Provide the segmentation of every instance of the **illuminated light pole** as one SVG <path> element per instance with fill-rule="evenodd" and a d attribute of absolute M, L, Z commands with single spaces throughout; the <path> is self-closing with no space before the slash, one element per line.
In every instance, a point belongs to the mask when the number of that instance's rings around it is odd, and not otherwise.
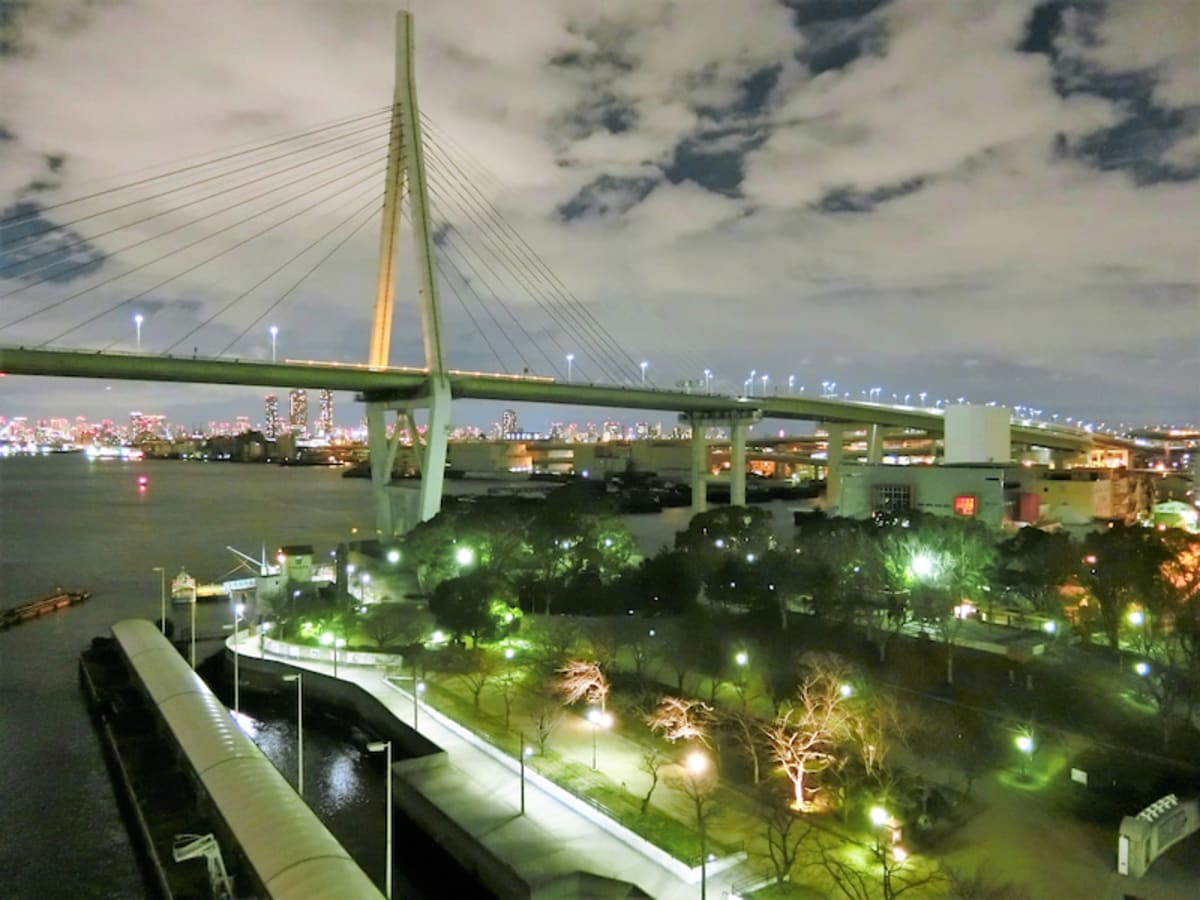
<path fill-rule="evenodd" d="M 298 768 L 297 787 L 298 793 L 302 798 L 304 793 L 303 734 L 303 687 L 302 672 L 283 676 L 283 682 L 295 682 L 297 686 L 297 752 Z"/>
<path fill-rule="evenodd" d="M 386 558 L 389 564 L 395 565 L 398 564 L 401 558 L 401 552 L 397 549 L 392 549 L 387 552 Z"/>
<path fill-rule="evenodd" d="M 789 395 L 794 392 L 795 380 L 795 375 L 788 375 L 788 391 Z"/>
<path fill-rule="evenodd" d="M 735 661 L 738 666 L 744 668 L 748 663 L 748 653 L 745 651 L 738 651 L 735 656 Z"/>
<path fill-rule="evenodd" d="M 152 568 L 151 572 L 158 572 L 160 575 L 160 633 L 165 634 L 166 608 L 165 575 L 165 571 L 163 567 L 157 566 Z"/>
<path fill-rule="evenodd" d="M 269 329 L 271 340 L 272 362 L 273 364 L 277 362 L 277 337 L 279 330 L 277 326 L 271 325 Z"/>
<path fill-rule="evenodd" d="M 769 375 L 765 374 L 761 376 L 762 386 L 762 396 L 766 398 L 767 392 L 767 387 L 769 379 Z"/>
<path fill-rule="evenodd" d="M 392 797 L 392 741 L 387 741 L 368 743 L 367 748 L 371 753 L 386 752 L 387 778 L 386 801 L 387 806 L 386 815 L 386 861 L 385 896 L 390 900 L 392 896 L 393 870 L 393 820 Z"/>
<path fill-rule="evenodd" d="M 591 709 L 586 717 L 592 725 L 592 769 L 597 770 L 597 732 L 601 727 L 606 728 L 611 727 L 613 720 L 611 714 L 595 709 Z"/>
<path fill-rule="evenodd" d="M 646 371 L 649 365 L 648 361 L 643 361 L 640 363 L 641 375 L 641 386 L 645 388 L 646 382 Z"/>
<path fill-rule="evenodd" d="M 753 396 L 754 382 L 757 374 L 756 370 L 752 369 L 748 378 L 744 384 L 745 392 L 745 396 Z"/>
<path fill-rule="evenodd" d="M 141 347 L 141 331 L 144 318 L 142 314 L 139 313 L 134 315 L 133 320 L 135 324 L 136 334 L 136 348 L 140 353 Z"/>
<path fill-rule="evenodd" d="M 455 551 L 455 559 L 460 567 L 470 566 L 475 561 L 475 554 L 473 549 L 468 546 L 462 546 Z"/>
<path fill-rule="evenodd" d="M 575 353 L 567 353 L 565 357 L 567 365 L 567 380 L 569 384 L 573 379 L 573 364 L 575 357 Z"/>
<path fill-rule="evenodd" d="M 246 606 L 242 603 L 238 603 L 233 606 L 234 618 L 233 628 L 234 646 L 234 708 L 235 716 L 240 715 L 240 694 L 239 661 L 240 656 L 239 647 L 240 621 L 241 623 Z"/>
<path fill-rule="evenodd" d="M 519 744 L 520 750 L 519 754 L 520 774 L 520 813 L 524 816 L 526 809 L 526 782 L 525 777 L 526 759 L 532 755 L 533 748 L 525 744 L 523 733 L 519 733 Z"/>
<path fill-rule="evenodd" d="M 711 379 L 713 374 L 711 369 L 706 368 L 703 373 L 705 381 L 705 388 L 706 394 L 711 394 Z"/>
<path fill-rule="evenodd" d="M 190 664 L 193 672 L 196 668 L 195 627 L 196 629 L 195 613 L 197 602 L 197 597 L 194 587 L 191 591 L 190 633 Z"/>
<path fill-rule="evenodd" d="M 700 899 L 706 900 L 707 874 L 707 856 L 705 818 L 703 806 L 707 792 L 700 782 L 709 770 L 709 758 L 701 751 L 692 751 L 684 761 L 690 788 L 689 792 L 696 806 L 697 825 L 700 842 L 701 870 L 701 882 Z"/>
<path fill-rule="evenodd" d="M 1021 765 L 1020 776 L 1025 779 L 1027 772 L 1027 764 L 1035 748 L 1034 741 L 1031 735 L 1027 733 L 1019 734 L 1015 739 L 1015 744 L 1021 755 Z"/>
<path fill-rule="evenodd" d="M 413 725 L 414 731 L 418 731 L 419 703 L 419 696 L 425 692 L 426 686 L 423 681 L 416 681 L 414 685 L 413 698 L 413 716 L 414 720 Z"/>

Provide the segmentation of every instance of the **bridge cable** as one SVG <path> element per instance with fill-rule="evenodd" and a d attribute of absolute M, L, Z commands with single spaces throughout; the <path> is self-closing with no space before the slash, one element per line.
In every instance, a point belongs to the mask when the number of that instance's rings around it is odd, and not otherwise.
<path fill-rule="evenodd" d="M 356 205 L 354 211 L 289 258 L 236 297 L 228 302 L 213 314 L 201 322 L 162 351 L 167 353 L 210 324 L 216 319 L 285 269 L 294 262 L 340 229 L 349 222 L 361 215 L 364 210 L 373 207 L 382 197 L 382 193 L 376 188 L 358 193 L 351 202 Z M 360 202 L 367 193 L 371 195 L 365 205 Z M 340 209 L 350 204 L 342 204 Z M 278 304 L 272 304 L 271 308 Z"/>
<path fill-rule="evenodd" d="M 222 195 L 312 164 L 322 159 L 364 146 L 367 142 L 363 141 L 266 174 L 122 225 L 85 237 L 76 243 L 57 247 L 7 265 L 18 266 L 45 256 L 57 254 L 100 238 L 213 199 Z M 294 184 L 294 180 L 270 189 L 251 198 L 221 208 L 191 221 L 108 252 L 100 259 L 109 258 L 167 235 Z M 56 268 L 53 274 L 29 281 L 21 286 L 0 295 L 0 299 L 13 296 L 37 285 L 59 278 L 63 275 L 93 265 L 97 260 L 87 259 L 66 268 L 58 268 L 59 262 L 53 261 L 11 277 L 24 279 L 28 275 L 46 268 Z M 312 177 L 359 159 L 385 147 L 385 143 L 377 141 L 364 152 L 303 176 Z"/>
<path fill-rule="evenodd" d="M 638 369 L 632 358 L 577 297 L 570 293 L 545 262 L 490 201 L 478 191 L 455 161 L 443 150 L 435 145 L 434 152 L 462 175 L 467 188 L 477 196 L 479 204 L 486 206 L 486 216 L 518 240 L 524 249 L 522 255 L 527 263 L 537 262 L 536 269 L 542 280 L 554 290 L 556 281 L 560 296 L 564 295 L 570 299 L 557 301 L 571 309 L 576 321 L 583 320 L 583 327 L 594 340 L 598 340 L 601 346 L 608 346 L 603 355 L 615 349 L 618 356 L 623 356 L 634 370 Z"/>
<path fill-rule="evenodd" d="M 163 173 L 49 205 L 39 205 L 36 211 L 6 218 L 0 222 L 0 230 L 30 218 L 34 218 L 49 211 L 115 193 L 155 181 L 198 169 L 315 135 L 341 126 L 376 117 L 381 117 L 390 111 L 390 106 L 341 120 L 335 120 L 330 124 L 234 152 L 203 162 L 188 165 Z"/>
<path fill-rule="evenodd" d="M 299 278 L 277 299 L 255 318 L 217 354 L 219 359 L 241 340 L 271 312 L 284 302 L 287 298 L 321 266 L 335 254 L 365 226 L 375 220 L 382 203 L 382 192 L 378 192 L 369 202 L 326 234 L 327 237 L 363 211 L 367 211 L 369 214 Z"/>
<path fill-rule="evenodd" d="M 179 247 L 174 248 L 150 260 L 101 281 L 8 322 L 0 325 L 1 331 L 65 304 L 97 288 L 104 286 L 150 266 L 184 250 L 189 249 L 194 246 L 275 209 L 308 195 L 313 190 L 317 190 L 356 173 L 351 172 L 337 176 L 312 189 L 296 194 L 274 205 L 240 220 L 232 225 L 218 229 Z M 229 209 L 244 205 L 276 192 L 280 188 L 272 188 L 248 199 L 232 205 Z M 214 213 L 168 231 L 164 235 L 212 217 Z M 307 181 L 310 176 L 294 180 L 284 187 L 287 187 Z"/>
<path fill-rule="evenodd" d="M 43 342 L 40 346 L 45 346 L 126 305 L 218 258 L 242 247 L 258 237 L 286 223 L 332 199 L 330 195 L 262 229 L 248 238 L 207 257 L 203 260 L 168 278 L 114 305 Z M 344 175 L 325 182 L 300 194 L 295 195 L 226 227 L 202 237 L 123 274 L 129 274 L 191 247 L 232 230 L 258 217 L 303 197 L 311 196 L 312 192 L 342 180 Z M 48 306 L 37 312 L 29 314 L 0 327 L 0 330 L 61 305 L 99 286 L 95 285 Z M 382 171 L 374 170 L 348 187 L 352 188 L 371 178 L 381 177 Z M 343 190 L 334 196 L 345 194 Z"/>
<path fill-rule="evenodd" d="M 541 297 L 531 289 L 530 282 L 519 275 L 505 262 L 493 248 L 494 244 L 489 243 L 487 248 L 492 256 L 509 274 L 510 280 L 515 284 L 524 288 L 542 311 L 563 333 L 572 333 L 572 328 L 556 315 L 552 307 L 545 303 Z M 461 229 L 452 227 L 449 232 L 449 240 L 457 237 L 459 242 L 466 244 L 482 261 L 482 258 Z M 472 224 L 481 225 L 462 201 L 451 200 L 454 204 Z M 441 193 L 442 176 L 436 174 L 433 187 L 437 195 Z M 556 374 L 560 371 L 558 361 L 546 357 L 547 362 Z M 565 349 L 552 336 L 551 339 L 557 349 L 565 353 Z M 487 262 L 483 263 L 494 276 L 498 274 Z M 455 191 L 455 198 L 462 198 L 461 192 Z M 479 230 L 484 231 L 487 226 L 481 226 Z"/>
<path fill-rule="evenodd" d="M 475 192 L 481 203 L 486 204 L 494 221 L 498 220 L 502 227 L 520 242 L 526 252 L 526 258 L 531 258 L 537 262 L 541 271 L 558 285 L 558 289 L 577 304 L 583 315 L 591 321 L 595 328 L 599 330 L 626 360 L 633 368 L 638 368 L 633 359 L 594 316 L 585 304 L 578 300 L 554 273 L 540 255 L 536 252 L 487 197 L 479 192 L 470 178 L 464 174 L 464 180 L 468 188 Z M 436 145 L 432 148 L 452 167 L 461 172 L 454 158 Z M 475 168 L 483 173 L 494 182 L 502 185 L 497 176 L 489 172 L 482 164 L 475 161 Z M 443 131 L 430 119 L 427 123 L 436 131 Z M 462 150 L 467 160 L 474 161 L 469 152 Z M 451 143 L 458 144 L 450 138 Z"/>

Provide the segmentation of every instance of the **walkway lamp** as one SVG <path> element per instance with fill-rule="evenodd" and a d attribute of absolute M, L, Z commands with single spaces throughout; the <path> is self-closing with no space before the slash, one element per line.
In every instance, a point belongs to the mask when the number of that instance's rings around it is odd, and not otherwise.
<path fill-rule="evenodd" d="M 762 396 L 766 398 L 767 392 L 767 387 L 769 379 L 769 375 L 765 374 L 761 376 L 762 384 Z"/>
<path fill-rule="evenodd" d="M 532 747 L 525 744 L 523 733 L 519 733 L 519 745 L 520 751 L 519 755 L 520 773 L 520 813 L 524 816 L 526 809 L 526 784 L 525 777 L 526 759 L 532 755 L 533 751 Z"/>
<path fill-rule="evenodd" d="M 648 361 L 643 361 L 640 363 L 641 375 L 641 386 L 645 388 L 646 382 L 646 371 L 649 365 Z"/>
<path fill-rule="evenodd" d="M 160 633 L 165 634 L 166 608 L 165 575 L 164 567 L 156 566 L 151 569 L 152 572 L 158 572 L 160 575 Z"/>
<path fill-rule="evenodd" d="M 1028 761 L 1032 754 L 1035 748 L 1033 737 L 1027 733 L 1022 733 L 1015 738 L 1015 745 L 1021 755 L 1021 769 L 1020 774 L 1023 779 L 1026 775 Z"/>
<path fill-rule="evenodd" d="M 462 546 L 457 549 L 455 553 L 455 560 L 459 566 L 464 567 L 471 565 L 475 559 L 475 552 L 470 546 Z"/>
<path fill-rule="evenodd" d="M 573 379 L 573 364 L 575 357 L 574 353 L 567 353 L 565 357 L 567 365 L 567 382 L 570 383 Z"/>
<path fill-rule="evenodd" d="M 703 371 L 705 382 L 705 390 L 706 394 L 711 394 L 711 386 L 712 370 L 707 368 Z"/>
<path fill-rule="evenodd" d="M 592 769 L 597 770 L 597 733 L 600 728 L 607 728 L 611 727 L 613 720 L 611 715 L 598 709 L 593 709 L 588 712 L 587 717 L 588 721 L 592 724 Z"/>
<path fill-rule="evenodd" d="M 704 802 L 708 795 L 708 791 L 701 782 L 708 772 L 710 764 L 709 758 L 701 751 L 693 751 L 686 757 L 684 766 L 689 788 L 688 792 L 696 806 L 697 826 L 700 843 L 701 869 L 701 900 L 706 900 L 706 893 L 708 850 L 707 852 L 704 806 Z"/>
<path fill-rule="evenodd" d="M 193 588 L 190 592 L 191 600 L 190 623 L 190 664 L 193 671 L 196 669 L 196 657 L 195 634 L 196 625 L 195 616 L 197 601 L 196 591 Z"/>
<path fill-rule="evenodd" d="M 393 819 L 392 796 L 392 741 L 387 741 L 368 743 L 367 748 L 371 753 L 385 752 L 387 769 L 386 796 L 386 861 L 385 896 L 390 900 L 392 896 L 393 868 Z"/>
<path fill-rule="evenodd" d="M 748 653 L 745 651 L 738 651 L 735 656 L 735 661 L 738 666 L 744 668 L 748 663 Z"/>
<path fill-rule="evenodd" d="M 144 318 L 142 314 L 139 313 L 134 315 L 133 320 L 135 324 L 136 334 L 136 348 L 140 353 L 141 347 L 141 331 Z"/>
<path fill-rule="evenodd" d="M 272 364 L 276 363 L 277 359 L 277 337 L 279 330 L 277 326 L 271 325 L 269 329 L 271 340 Z"/>
<path fill-rule="evenodd" d="M 795 377 L 797 377 L 793 374 L 788 376 L 788 391 L 789 395 L 794 392 L 795 382 Z"/>
<path fill-rule="evenodd" d="M 283 681 L 288 683 L 295 682 L 297 687 L 297 754 L 298 766 L 297 787 L 298 793 L 302 798 L 304 793 L 303 734 L 303 686 L 302 673 L 296 673 L 283 676 Z"/>
<path fill-rule="evenodd" d="M 233 606 L 234 621 L 232 626 L 223 626 L 224 630 L 232 627 L 234 642 L 234 709 L 235 717 L 239 715 L 240 711 L 239 642 L 240 625 L 245 611 L 245 604 L 238 603 Z"/>
<path fill-rule="evenodd" d="M 426 684 L 422 681 L 416 681 L 414 685 L 413 698 L 413 725 L 414 731 L 418 730 L 419 703 L 419 699 L 426 689 Z"/>

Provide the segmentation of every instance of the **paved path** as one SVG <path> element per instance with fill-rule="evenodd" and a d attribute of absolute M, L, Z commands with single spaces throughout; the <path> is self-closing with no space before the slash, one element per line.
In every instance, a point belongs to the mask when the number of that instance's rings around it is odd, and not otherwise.
<path fill-rule="evenodd" d="M 520 776 L 499 759 L 497 751 L 481 748 L 423 702 L 418 718 L 419 732 L 448 752 L 448 766 L 426 772 L 406 773 L 406 777 L 418 790 L 436 800 L 437 805 L 537 888 L 556 878 L 577 870 L 631 882 L 660 900 L 692 900 L 699 896 L 699 884 L 685 880 L 602 829 L 576 810 L 527 780 L 525 817 L 519 816 Z M 381 670 L 340 665 L 337 678 L 354 683 L 381 701 L 398 721 L 413 726 L 412 695 L 385 682 Z M 241 655 L 284 663 L 332 677 L 332 665 L 308 660 L 294 660 L 261 652 L 256 640 L 242 640 L 239 646 Z M 734 883 L 747 877 L 742 866 L 709 877 L 708 897 L 724 897 Z M 590 725 L 585 736 L 590 766 Z M 615 745 L 600 752 L 615 752 Z M 232 638 L 226 646 L 232 652 Z"/>

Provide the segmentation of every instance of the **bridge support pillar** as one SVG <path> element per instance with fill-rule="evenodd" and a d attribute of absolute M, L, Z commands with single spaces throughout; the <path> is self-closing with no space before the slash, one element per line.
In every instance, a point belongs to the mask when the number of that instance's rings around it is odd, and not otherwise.
<path fill-rule="evenodd" d="M 394 534 L 391 500 L 388 488 L 392 479 L 392 468 L 394 464 L 394 452 L 389 446 L 387 435 L 386 404 L 377 402 L 367 402 L 368 447 L 374 511 L 377 532 L 385 539 Z"/>
<path fill-rule="evenodd" d="M 731 491 L 730 502 L 732 506 L 746 506 L 746 424 L 742 421 L 735 421 L 731 423 L 730 448 L 730 487 Z"/>
<path fill-rule="evenodd" d="M 826 485 L 825 497 L 827 510 L 836 510 L 840 502 L 840 482 L 844 452 L 845 426 L 840 423 L 826 423 L 827 439 Z"/>
<path fill-rule="evenodd" d="M 430 377 L 429 418 L 426 433 L 426 443 L 424 453 L 420 454 L 421 474 L 418 515 L 420 521 L 427 521 L 440 513 L 444 484 L 448 437 L 450 426 L 450 413 L 451 397 L 448 379 L 442 377 Z"/>
<path fill-rule="evenodd" d="M 708 427 L 727 427 L 730 432 L 731 460 L 730 465 L 731 504 L 744 506 L 746 501 L 746 427 L 761 419 L 761 410 L 715 410 L 680 414 L 678 421 L 690 425 L 692 432 L 691 459 L 692 495 L 692 505 L 691 510 L 693 515 L 706 511 L 707 505 L 707 487 L 709 468 L 708 446 L 705 433 Z"/>
<path fill-rule="evenodd" d="M 709 473 L 709 453 L 705 426 L 695 422 L 692 426 L 691 445 L 691 507 L 693 515 L 707 510 L 707 485 Z"/>
<path fill-rule="evenodd" d="M 882 427 L 878 424 L 869 424 L 866 426 L 867 432 L 867 460 L 869 464 L 877 465 L 882 463 L 883 447 L 883 442 Z"/>

